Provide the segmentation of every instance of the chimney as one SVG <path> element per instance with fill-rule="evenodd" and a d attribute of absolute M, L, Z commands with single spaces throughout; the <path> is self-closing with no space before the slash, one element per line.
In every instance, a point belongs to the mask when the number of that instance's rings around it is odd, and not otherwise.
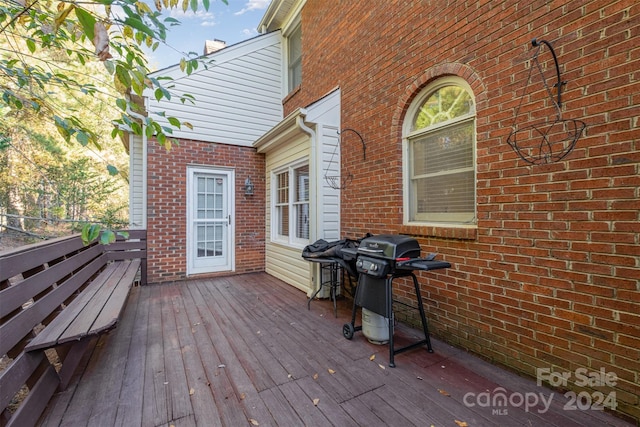
<path fill-rule="evenodd" d="M 204 55 L 207 55 L 222 49 L 226 47 L 226 42 L 225 42 L 221 40 L 215 39 L 213 40 L 206 40 L 205 42 L 204 51 Z"/>

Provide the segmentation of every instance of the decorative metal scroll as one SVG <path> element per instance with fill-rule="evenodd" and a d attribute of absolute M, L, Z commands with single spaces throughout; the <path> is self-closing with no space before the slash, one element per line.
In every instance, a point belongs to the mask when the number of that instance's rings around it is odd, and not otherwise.
<path fill-rule="evenodd" d="M 582 120 L 562 119 L 561 102 L 562 87 L 568 82 L 561 80 L 560 71 L 556 55 L 550 43 L 545 40 L 532 39 L 532 46 L 537 48 L 533 55 L 526 83 L 519 103 L 516 109 L 512 126 L 512 130 L 506 141 L 522 159 L 531 164 L 546 164 L 560 161 L 572 151 L 587 125 Z M 537 122 L 520 124 L 517 123 L 521 106 L 527 94 L 527 90 L 531 81 L 534 64 L 540 76 L 545 89 L 555 111 L 555 117 Z M 546 80 L 538 58 L 543 43 L 552 54 L 555 66 L 557 81 L 553 85 L 557 93 L 555 98 Z"/>
<path fill-rule="evenodd" d="M 337 162 L 336 168 L 332 169 L 332 165 L 338 149 L 342 145 L 343 135 L 346 132 L 353 132 L 359 139 L 362 145 L 363 153 L 363 160 L 366 160 L 366 145 L 364 140 L 360 133 L 353 129 L 349 128 L 346 128 L 341 131 L 338 131 L 339 138 L 326 169 L 325 172 L 324 178 L 330 187 L 334 189 L 345 189 L 352 180 L 354 176 L 346 169 L 344 176 L 340 172 L 341 165 Z M 329 173 L 337 169 L 339 175 L 329 175 Z"/>

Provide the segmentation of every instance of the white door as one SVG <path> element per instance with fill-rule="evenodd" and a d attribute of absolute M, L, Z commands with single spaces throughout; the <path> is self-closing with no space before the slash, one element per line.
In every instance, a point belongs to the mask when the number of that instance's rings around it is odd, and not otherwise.
<path fill-rule="evenodd" d="M 187 274 L 196 274 L 232 270 L 234 261 L 233 244 L 233 191 L 234 173 L 230 170 L 218 170 L 202 168 L 189 168 L 188 175 L 188 185 L 187 264 Z"/>

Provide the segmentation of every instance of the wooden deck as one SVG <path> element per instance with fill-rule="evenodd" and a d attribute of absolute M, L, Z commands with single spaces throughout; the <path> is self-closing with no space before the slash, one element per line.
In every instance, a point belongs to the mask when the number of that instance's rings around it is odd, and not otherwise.
<path fill-rule="evenodd" d="M 562 410 L 566 401 L 561 394 L 537 386 L 535 382 L 502 370 L 437 340 L 433 340 L 434 354 L 421 347 L 395 356 L 397 368 L 388 368 L 388 347 L 372 345 L 358 332 L 351 342 L 342 337 L 342 325 L 350 320 L 351 308 L 346 301 L 339 301 L 338 319 L 334 318 L 332 305 L 327 301 L 313 301 L 308 312 L 304 294 L 263 273 L 133 288 L 122 320 L 114 331 L 100 338 L 89 360 L 68 389 L 55 397 L 41 422 L 41 426 L 304 426 L 541 426 L 630 426 L 626 422 L 600 411 Z M 504 407 L 478 406 L 477 394 L 491 392 L 503 387 L 507 396 L 544 396 L 552 402 L 546 412 L 542 404 L 527 409 L 510 405 Z M 399 326 L 394 336 L 400 338 L 417 332 Z"/>

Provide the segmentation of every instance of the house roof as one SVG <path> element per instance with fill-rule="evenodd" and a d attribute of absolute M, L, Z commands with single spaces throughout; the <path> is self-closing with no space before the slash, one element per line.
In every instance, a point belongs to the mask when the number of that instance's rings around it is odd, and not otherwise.
<path fill-rule="evenodd" d="M 253 145 L 259 153 L 265 153 L 270 151 L 281 145 L 286 143 L 300 136 L 308 134 L 299 125 L 300 121 L 305 119 L 307 112 L 305 108 L 298 108 L 292 112 L 286 117 L 257 140 Z"/>
<path fill-rule="evenodd" d="M 258 25 L 259 32 L 268 32 L 280 29 L 282 29 L 285 23 L 290 20 L 292 11 L 299 9 L 307 0 L 272 0 L 262 19 Z"/>

